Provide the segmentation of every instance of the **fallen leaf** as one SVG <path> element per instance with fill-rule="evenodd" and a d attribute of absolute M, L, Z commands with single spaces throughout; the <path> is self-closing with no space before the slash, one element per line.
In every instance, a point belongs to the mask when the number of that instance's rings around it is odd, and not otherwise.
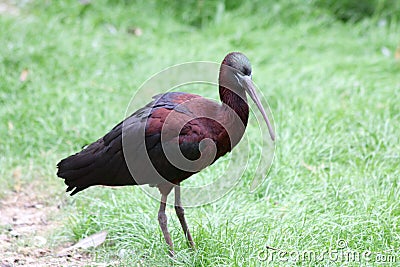
<path fill-rule="evenodd" d="M 74 245 L 69 247 L 62 250 L 58 253 L 58 256 L 63 256 L 69 252 L 75 249 L 80 248 L 86 249 L 92 247 L 96 247 L 102 244 L 105 240 L 108 233 L 105 231 L 101 231 L 101 232 L 91 235 L 79 241 L 79 242 Z"/>
<path fill-rule="evenodd" d="M 309 165 L 304 162 L 300 163 L 308 170 L 312 172 L 313 173 L 317 172 L 317 171 L 325 169 L 325 167 L 324 163 L 320 164 L 322 165 L 316 166 Z"/>
<path fill-rule="evenodd" d="M 10 121 L 8 121 L 8 126 L 9 132 L 12 132 L 14 128 L 14 126 L 12 122 Z"/>
<path fill-rule="evenodd" d="M 16 192 L 20 192 L 22 184 L 21 179 L 21 169 L 22 168 L 18 167 L 14 170 L 12 175 L 15 182 L 15 183 L 13 187 L 14 187 L 14 191 Z"/>
<path fill-rule="evenodd" d="M 73 247 L 86 249 L 92 247 L 96 247 L 100 245 L 105 241 L 107 234 L 107 232 L 105 231 L 101 231 L 101 232 L 94 234 L 85 238 L 81 240 L 76 244 Z"/>
<path fill-rule="evenodd" d="M 141 36 L 143 33 L 142 29 L 138 27 L 133 27 L 128 29 L 128 33 L 132 34 L 136 36 Z"/>
<path fill-rule="evenodd" d="M 302 163 L 302 164 L 305 168 L 313 173 L 315 173 L 316 169 L 316 167 L 314 166 L 309 165 L 303 162 Z"/>
<path fill-rule="evenodd" d="M 28 76 L 28 72 L 29 73 L 27 69 L 25 69 L 21 72 L 20 76 L 20 80 L 21 82 L 25 82 Z"/>
<path fill-rule="evenodd" d="M 400 45 L 399 45 L 396 50 L 395 54 L 395 58 L 396 60 L 400 60 Z"/>

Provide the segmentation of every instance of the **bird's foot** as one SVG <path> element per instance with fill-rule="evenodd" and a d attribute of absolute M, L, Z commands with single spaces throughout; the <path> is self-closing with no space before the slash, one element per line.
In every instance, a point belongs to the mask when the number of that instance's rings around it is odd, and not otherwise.
<path fill-rule="evenodd" d="M 189 241 L 190 248 L 191 247 L 194 251 L 196 248 L 196 246 L 194 242 L 193 241 Z"/>
<path fill-rule="evenodd" d="M 194 242 L 189 230 L 190 229 L 185 230 L 188 232 L 185 233 L 186 239 L 189 245 L 192 249 L 196 249 L 196 247 L 195 242 Z"/>

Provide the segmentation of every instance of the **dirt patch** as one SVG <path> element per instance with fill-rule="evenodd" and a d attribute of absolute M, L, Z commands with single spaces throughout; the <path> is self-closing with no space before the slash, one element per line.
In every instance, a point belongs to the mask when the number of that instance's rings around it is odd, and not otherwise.
<path fill-rule="evenodd" d="M 15 16 L 19 15 L 19 10 L 11 1 L 5 0 L 0 0 L 0 15 L 3 14 L 5 14 Z"/>
<path fill-rule="evenodd" d="M 45 201 L 46 197 L 41 194 L 35 194 L 35 190 L 26 188 L 18 192 L 13 192 L 8 194 L 5 199 L 0 200 L 0 267 L 21 266 L 102 266 L 91 261 L 89 255 L 75 251 L 62 256 L 58 256 L 57 252 L 64 247 L 68 247 L 71 243 L 65 244 L 61 244 L 59 248 L 55 248 L 48 242 L 48 238 L 52 231 L 61 226 L 61 222 L 55 219 L 60 212 L 60 203 L 53 203 L 50 201 Z"/>

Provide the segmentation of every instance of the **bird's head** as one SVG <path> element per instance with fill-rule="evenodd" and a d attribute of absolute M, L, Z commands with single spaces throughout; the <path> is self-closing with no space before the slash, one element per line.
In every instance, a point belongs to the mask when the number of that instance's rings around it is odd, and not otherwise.
<path fill-rule="evenodd" d="M 249 60 L 245 55 L 239 52 L 230 52 L 224 59 L 222 63 L 224 65 L 226 65 L 236 70 L 237 70 L 244 75 L 252 77 L 251 76 L 252 70 L 250 61 Z"/>
<path fill-rule="evenodd" d="M 220 86 L 222 83 L 224 87 L 235 92 L 237 95 L 243 96 L 245 91 L 248 94 L 257 106 L 261 113 L 268 127 L 269 132 L 272 140 L 275 140 L 275 135 L 271 124 L 269 120 L 258 96 L 256 92 L 256 88 L 252 80 L 252 71 L 251 64 L 248 58 L 243 54 L 239 52 L 230 52 L 224 59 L 221 65 L 220 74 Z"/>

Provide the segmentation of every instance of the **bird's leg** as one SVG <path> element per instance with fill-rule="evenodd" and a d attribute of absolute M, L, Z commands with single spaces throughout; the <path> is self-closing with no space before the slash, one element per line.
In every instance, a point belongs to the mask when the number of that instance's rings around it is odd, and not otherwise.
<path fill-rule="evenodd" d="M 173 244 L 171 239 L 170 234 L 168 231 L 167 224 L 167 217 L 165 213 L 167 198 L 168 194 L 162 193 L 160 207 L 158 214 L 158 219 L 160 227 L 164 236 L 165 240 L 169 247 L 169 252 L 170 256 L 174 256 Z"/>
<path fill-rule="evenodd" d="M 176 187 L 175 185 L 175 210 L 178 218 L 180 222 L 185 235 L 189 243 L 192 248 L 195 248 L 195 243 L 194 243 L 191 235 L 186 222 L 184 214 L 184 208 L 182 207 L 180 195 L 180 186 L 179 183 Z"/>

